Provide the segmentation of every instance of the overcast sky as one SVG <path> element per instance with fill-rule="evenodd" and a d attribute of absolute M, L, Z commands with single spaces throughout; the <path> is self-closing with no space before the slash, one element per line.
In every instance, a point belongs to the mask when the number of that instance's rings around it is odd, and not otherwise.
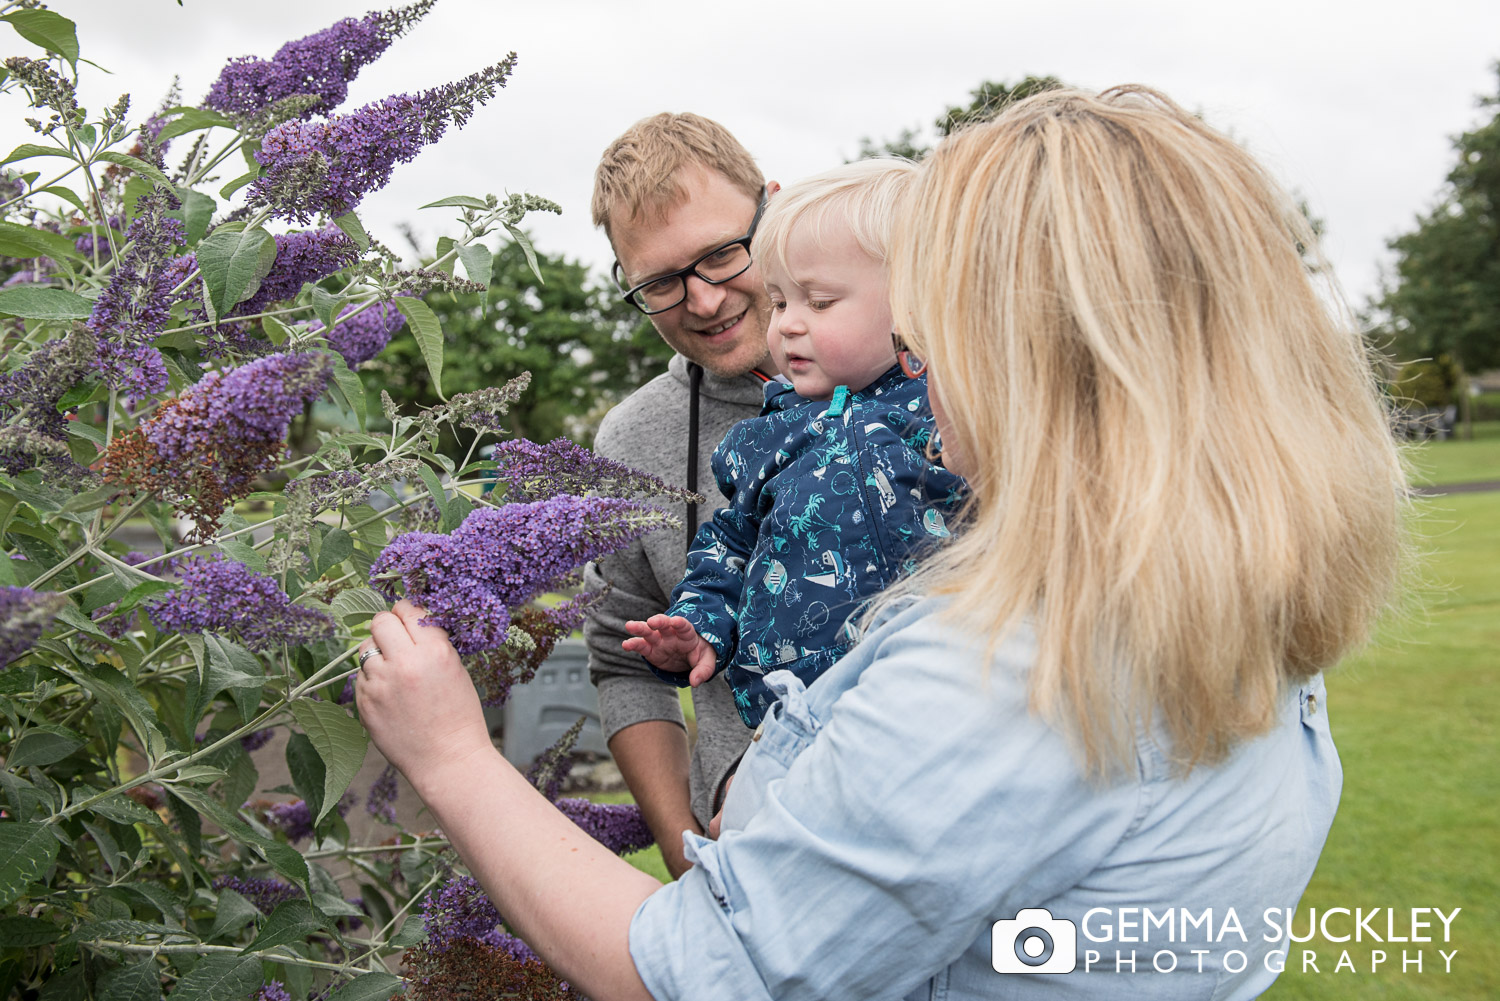
<path fill-rule="evenodd" d="M 1494 61 L 1500 57 L 1500 4 L 1492 0 L 1315 0 L 1233 3 L 1211 0 L 1137 0 L 1133 3 L 823 0 L 768 0 L 740 5 L 671 0 L 551 0 L 513 4 L 475 0 L 440 0 L 430 15 L 353 82 L 346 110 L 394 92 L 417 90 L 463 76 L 515 50 L 520 64 L 509 86 L 467 125 L 398 170 L 392 183 L 359 209 L 371 233 L 398 247 L 397 221 L 411 221 L 427 243 L 457 227 L 440 211 L 415 208 L 441 195 L 528 191 L 560 202 L 565 215 L 536 217 L 530 224 L 539 247 L 604 267 L 611 251 L 587 218 L 593 168 L 602 149 L 633 121 L 662 110 L 694 111 L 720 120 L 741 138 L 771 178 L 790 182 L 853 157 L 863 136 L 887 139 L 904 127 L 927 126 L 947 105 L 963 103 L 979 82 L 1049 74 L 1090 89 L 1131 81 L 1155 86 L 1241 139 L 1328 224 L 1327 250 L 1355 305 L 1376 289 L 1386 242 L 1432 204 L 1452 161 L 1450 138 L 1479 121 L 1475 97 L 1495 91 Z M 78 22 L 82 54 L 115 74 L 86 70 L 83 97 L 91 111 L 128 89 L 140 114 L 155 106 L 177 72 L 187 104 L 197 104 L 228 57 L 249 54 L 268 58 L 283 42 L 371 8 L 367 0 L 183 0 L 56 0 L 48 5 Z M 3 137 L 19 143 L 31 137 L 14 106 L 6 113 Z M 6 56 L 30 48 L 13 35 Z"/>

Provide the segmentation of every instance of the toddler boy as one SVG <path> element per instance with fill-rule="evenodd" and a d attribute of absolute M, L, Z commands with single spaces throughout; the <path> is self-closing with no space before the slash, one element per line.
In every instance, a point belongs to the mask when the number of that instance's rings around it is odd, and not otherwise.
<path fill-rule="evenodd" d="M 768 207 L 753 244 L 773 311 L 766 338 L 784 381 L 769 383 L 761 416 L 736 424 L 713 455 L 713 473 L 729 504 L 700 529 L 688 558 L 688 570 L 665 613 L 628 623 L 624 648 L 642 654 L 660 676 L 680 686 L 699 685 L 724 669 L 743 721 L 755 728 L 774 697 L 761 680 L 767 671 L 788 669 L 809 684 L 848 651 L 854 640 L 851 619 L 869 599 L 911 568 L 922 544 L 949 535 L 945 523 L 963 500 L 964 482 L 926 457 L 934 429 L 921 362 L 897 350 L 887 294 L 885 251 L 896 204 L 918 168 L 904 160 L 866 159 L 816 176 L 781 191 Z"/>

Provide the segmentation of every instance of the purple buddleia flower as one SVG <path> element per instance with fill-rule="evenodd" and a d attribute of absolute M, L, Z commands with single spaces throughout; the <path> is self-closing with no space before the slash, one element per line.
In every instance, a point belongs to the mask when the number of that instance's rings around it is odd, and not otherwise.
<path fill-rule="evenodd" d="M 143 398 L 167 388 L 167 374 L 160 354 L 151 342 L 162 332 L 176 297 L 173 292 L 182 279 L 171 265 L 174 249 L 186 240 L 182 223 L 165 215 L 180 204 L 168 189 L 158 187 L 137 201 L 137 215 L 126 233 L 127 248 L 120 255 L 110 281 L 96 301 L 87 324 L 98 338 L 100 368 L 111 386 L 125 389 L 134 398 Z"/>
<path fill-rule="evenodd" d="M 508 499 L 529 501 L 559 494 L 597 494 L 615 497 L 665 497 L 682 502 L 703 499 L 688 491 L 670 486 L 660 479 L 601 456 L 565 438 L 558 438 L 542 446 L 524 438 L 496 444 L 492 457 L 499 482 L 504 485 Z"/>
<path fill-rule="evenodd" d="M 0 586 L 0 667 L 10 664 L 31 648 L 51 624 L 68 599 L 58 593 L 34 591 L 27 587 Z"/>
<path fill-rule="evenodd" d="M 557 741 L 538 756 L 526 774 L 526 779 L 551 802 L 555 802 L 560 794 L 563 784 L 570 773 L 574 762 L 574 749 L 586 719 L 580 717 Z"/>
<path fill-rule="evenodd" d="M 493 707 L 505 704 L 513 685 L 528 683 L 562 637 L 568 636 L 582 624 L 588 608 L 604 595 L 608 588 L 580 594 L 549 609 L 533 605 L 513 610 L 510 626 L 526 635 L 527 641 L 520 641 L 513 633 L 502 648 L 478 652 L 465 660 L 465 665 L 485 707 Z"/>
<path fill-rule="evenodd" d="M 261 987 L 255 995 L 254 1001 L 292 1001 L 291 997 L 282 982 L 278 980 L 272 980 Z"/>
<path fill-rule="evenodd" d="M 195 519 L 198 540 L 211 536 L 227 503 L 250 492 L 255 477 L 273 468 L 285 452 L 285 437 L 290 421 L 325 390 L 332 375 L 332 357 L 321 352 L 270 355 L 226 372 L 212 372 L 162 406 L 144 423 L 117 437 L 100 462 L 107 480 L 162 496 Z"/>
<path fill-rule="evenodd" d="M 500 929 L 501 916 L 475 879 L 470 876 L 455 875 L 436 891 L 428 895 L 421 904 L 424 926 L 428 936 L 428 948 L 436 952 L 446 951 L 456 939 L 467 938 L 487 944 L 496 944 L 495 938 L 505 933 Z"/>
<path fill-rule="evenodd" d="M 555 804 L 560 811 L 592 837 L 618 856 L 642 850 L 654 844 L 655 840 L 638 806 L 634 804 L 604 804 L 576 798 L 558 799 Z"/>
<path fill-rule="evenodd" d="M 248 648 L 258 651 L 270 650 L 282 644 L 296 646 L 329 638 L 336 631 L 333 622 L 316 610 L 294 604 L 273 579 L 217 553 L 212 557 L 186 557 L 179 572 L 180 587 L 147 604 L 147 614 L 159 630 L 189 633 L 213 632 L 236 633 Z"/>
<path fill-rule="evenodd" d="M 303 118 L 332 111 L 346 99 L 348 84 L 362 68 L 375 60 L 398 37 L 429 11 L 434 0 L 424 0 L 385 12 L 372 12 L 359 19 L 346 18 L 321 31 L 286 43 L 267 61 L 248 55 L 229 61 L 203 101 L 204 105 L 228 114 L 251 115 L 278 101 L 296 95 L 315 95 L 320 101 L 305 110 Z"/>
<path fill-rule="evenodd" d="M 396 821 L 395 802 L 399 793 L 399 786 L 395 766 L 388 764 L 370 788 L 365 804 L 368 814 L 386 823 L 394 825 Z"/>
<path fill-rule="evenodd" d="M 294 121 L 283 123 L 265 134 L 255 158 L 266 170 L 251 186 L 250 205 L 270 205 L 279 217 L 307 223 L 320 214 L 337 217 L 353 210 L 365 195 L 386 185 L 396 164 L 412 161 L 424 146 L 437 141 L 450 123 L 460 128 L 474 112 L 476 106 L 493 97 L 514 68 L 514 52 L 499 63 L 466 79 L 411 95 L 394 95 L 364 106 L 351 113 L 316 122 Z"/>
<path fill-rule="evenodd" d="M 252 731 L 241 738 L 240 742 L 243 749 L 248 753 L 256 751 L 270 741 L 274 735 L 274 728 L 267 728 L 259 730 Z"/>
<path fill-rule="evenodd" d="M 292 801 L 274 804 L 266 808 L 265 817 L 267 825 L 283 832 L 292 843 L 311 837 L 315 830 L 314 818 L 308 804 L 302 798 Z M 341 817 L 346 816 L 356 799 L 353 793 L 346 793 L 335 808 Z"/>
<path fill-rule="evenodd" d="M 385 348 L 391 339 L 405 324 L 405 315 L 392 302 L 381 302 L 364 308 L 354 304 L 346 306 L 339 313 L 334 326 L 325 336 L 329 346 L 341 355 L 351 369 L 376 356 Z M 308 327 L 309 333 L 320 333 L 325 329 L 321 321 L 314 321 Z"/>
<path fill-rule="evenodd" d="M 9 425 L 9 441 L 0 442 L 0 470 L 14 474 L 37 465 L 38 449 L 44 449 L 56 460 L 53 465 L 75 465 L 68 452 L 67 418 L 57 407 L 63 396 L 93 370 L 97 362 L 98 345 L 95 336 L 83 326 L 75 326 L 65 337 L 49 341 L 33 352 L 24 364 L 12 372 L 0 375 L 0 420 Z M 33 435 L 48 439 L 39 442 Z M 19 447 L 24 443 L 29 444 L 30 449 Z"/>
<path fill-rule="evenodd" d="M 397 596 L 396 580 L 403 583 L 407 597 L 429 610 L 425 622 L 446 628 L 458 653 L 466 655 L 501 646 L 506 641 L 511 609 L 554 587 L 584 562 L 620 548 L 647 532 L 676 523 L 668 514 L 639 501 L 563 495 L 545 500 L 474 510 L 450 536 L 419 532 L 399 536 L 387 546 L 370 570 L 370 585 L 394 602 Z"/>
<path fill-rule="evenodd" d="M 256 335 L 254 321 L 235 322 L 237 318 L 258 315 L 274 303 L 294 299 L 306 284 L 316 282 L 352 264 L 360 258 L 357 246 L 338 228 L 330 226 L 323 229 L 274 235 L 277 252 L 272 268 L 251 296 L 233 307 L 219 318 L 220 323 L 206 329 L 208 354 L 218 357 L 230 352 L 254 356 L 265 354 L 271 347 L 270 341 Z M 190 300 L 189 313 L 199 323 L 207 317 L 201 303 L 202 277 L 193 280 L 184 290 L 183 297 Z M 187 254 L 173 262 L 181 281 L 196 265 L 195 254 Z"/>
<path fill-rule="evenodd" d="M 294 886 L 273 878 L 240 877 L 236 876 L 220 876 L 213 880 L 212 886 L 214 890 L 232 889 L 246 898 L 264 914 L 269 915 L 280 903 L 304 897 L 300 889 Z"/>
<path fill-rule="evenodd" d="M 336 227 L 330 226 L 323 229 L 275 235 L 277 254 L 272 268 L 253 295 L 236 306 L 227 316 L 256 314 L 272 303 L 295 298 L 306 284 L 324 278 L 359 260 L 359 250 L 352 240 Z"/>

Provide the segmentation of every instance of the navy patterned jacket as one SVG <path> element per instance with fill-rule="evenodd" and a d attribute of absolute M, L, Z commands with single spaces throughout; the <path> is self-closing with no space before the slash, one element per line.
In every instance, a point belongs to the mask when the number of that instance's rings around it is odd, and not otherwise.
<path fill-rule="evenodd" d="M 869 599 L 914 567 L 922 546 L 949 534 L 945 523 L 963 501 L 967 489 L 962 478 L 927 460 L 924 450 L 935 432 L 925 378 L 907 379 L 895 365 L 868 387 L 853 393 L 840 386 L 831 401 L 808 401 L 783 382 L 769 382 L 761 415 L 735 425 L 713 455 L 713 472 L 729 504 L 701 527 L 688 556 L 688 572 L 673 593 L 668 615 L 683 615 L 716 650 L 718 671 L 726 671 L 743 722 L 755 728 L 775 696 L 761 680 L 766 672 L 788 668 L 808 685 L 848 651 L 854 638 L 849 622 Z M 665 680 L 686 687 L 686 673 L 655 672 Z"/>

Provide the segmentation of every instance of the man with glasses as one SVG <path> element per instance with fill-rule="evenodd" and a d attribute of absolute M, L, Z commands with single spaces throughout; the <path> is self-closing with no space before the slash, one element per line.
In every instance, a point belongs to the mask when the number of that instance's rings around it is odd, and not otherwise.
<path fill-rule="evenodd" d="M 661 336 L 676 352 L 666 372 L 631 395 L 605 417 L 595 441 L 596 452 L 709 496 L 709 504 L 686 507 L 686 535 L 660 531 L 586 568 L 585 587 L 612 589 L 592 610 L 584 630 L 609 748 L 654 834 L 673 877 L 686 870 L 681 831 L 702 833 L 718 808 L 724 785 L 749 740 L 727 685 L 705 685 L 693 691 L 697 739 L 690 749 L 676 691 L 653 677 L 640 657 L 622 650 L 626 622 L 660 612 L 685 569 L 687 541 L 722 502 L 708 471 L 713 450 L 735 422 L 758 415 L 770 367 L 766 336 L 770 305 L 749 248 L 766 201 L 780 186 L 767 183 L 747 152 L 721 125 L 693 114 L 661 114 L 637 123 L 607 148 L 597 170 L 591 213 L 616 252 L 614 276 L 625 298 L 649 317 Z"/>

